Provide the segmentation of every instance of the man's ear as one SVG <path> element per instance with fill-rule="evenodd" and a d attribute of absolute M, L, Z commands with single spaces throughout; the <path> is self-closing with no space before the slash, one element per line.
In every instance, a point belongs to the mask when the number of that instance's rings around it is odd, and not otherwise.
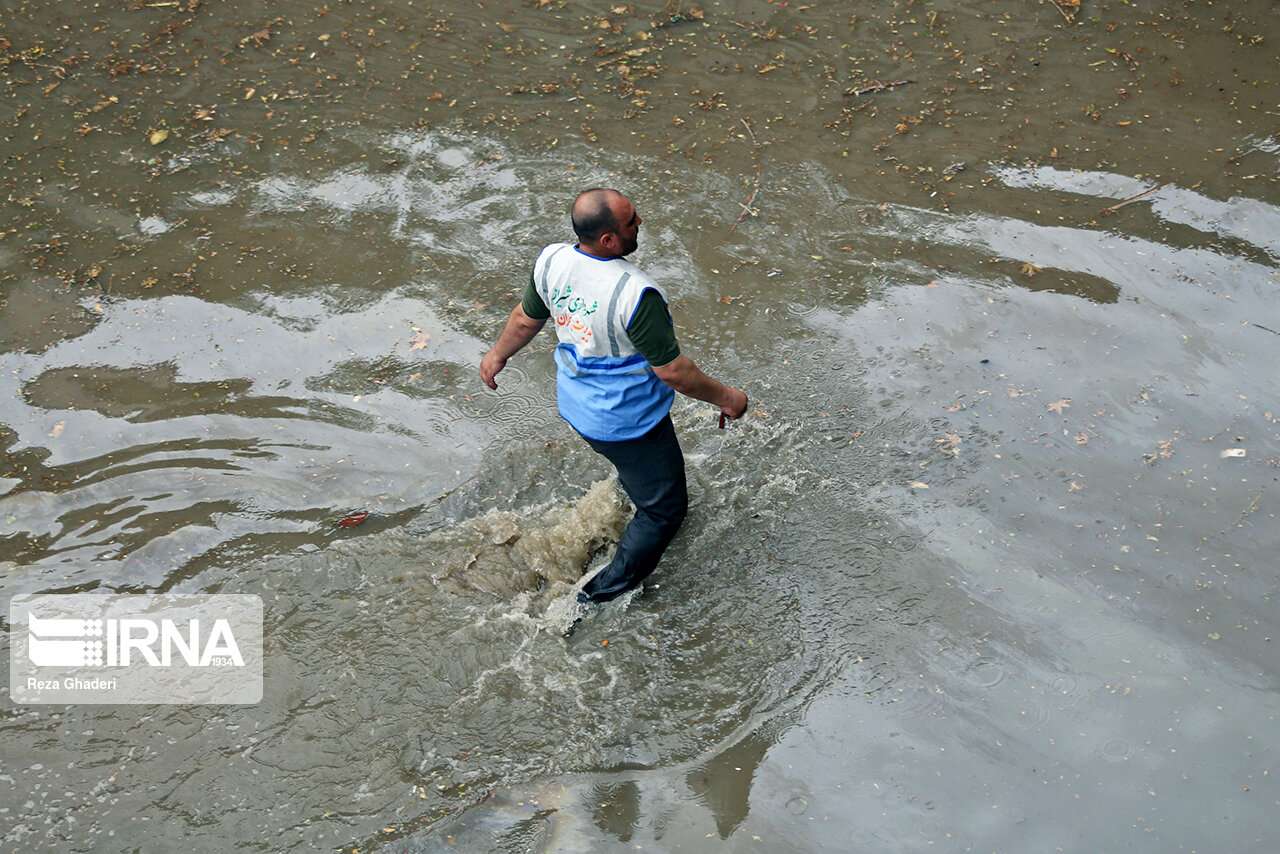
<path fill-rule="evenodd" d="M 599 244 L 610 251 L 614 251 L 619 245 L 619 239 L 617 234 L 613 232 L 607 232 L 598 239 Z"/>

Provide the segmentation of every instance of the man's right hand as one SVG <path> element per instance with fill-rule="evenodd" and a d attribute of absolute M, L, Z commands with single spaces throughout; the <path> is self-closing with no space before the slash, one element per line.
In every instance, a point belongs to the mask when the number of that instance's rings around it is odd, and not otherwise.
<path fill-rule="evenodd" d="M 735 420 L 739 419 L 744 415 L 748 405 L 748 398 L 745 392 L 733 387 L 725 387 L 728 394 L 731 399 L 729 403 L 721 405 L 721 412 L 726 416 Z"/>
<path fill-rule="evenodd" d="M 653 367 L 654 372 L 665 384 L 684 395 L 719 406 L 725 416 L 736 420 L 742 417 L 745 412 L 748 402 L 746 394 L 739 389 L 725 385 L 703 373 L 687 356 L 682 354 L 667 365 Z"/>

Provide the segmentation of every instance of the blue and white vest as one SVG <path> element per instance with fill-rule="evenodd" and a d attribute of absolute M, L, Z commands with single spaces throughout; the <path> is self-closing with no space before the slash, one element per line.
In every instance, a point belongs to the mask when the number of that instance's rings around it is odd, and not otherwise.
<path fill-rule="evenodd" d="M 636 266 L 621 258 L 605 260 L 588 255 L 569 243 L 548 245 L 539 255 L 534 268 L 534 287 L 551 313 L 559 343 L 556 350 L 558 408 L 562 417 L 583 436 L 599 441 L 620 441 L 640 437 L 657 425 L 670 410 L 675 392 L 654 374 L 652 368 L 634 347 L 626 331 L 646 290 L 653 289 L 668 303 L 666 293 Z"/>

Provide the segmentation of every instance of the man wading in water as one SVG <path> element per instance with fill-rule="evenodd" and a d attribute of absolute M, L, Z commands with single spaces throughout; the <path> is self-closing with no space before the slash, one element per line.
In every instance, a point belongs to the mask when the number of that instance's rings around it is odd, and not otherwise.
<path fill-rule="evenodd" d="M 612 561 L 586 584 L 578 596 L 581 602 L 606 603 L 643 581 L 651 573 L 687 514 L 687 497 L 684 460 L 669 413 L 675 391 L 719 406 L 723 416 L 739 419 L 749 403 L 745 392 L 711 379 L 679 350 L 664 290 L 624 257 L 635 250 L 641 219 L 630 200 L 614 189 L 591 189 L 579 195 L 572 208 L 572 222 L 579 244 L 550 244 L 539 254 L 521 304 L 515 307 L 498 341 L 480 362 L 481 379 L 492 389 L 498 388 L 494 378 L 512 356 L 533 339 L 549 318 L 555 317 L 558 408 L 562 417 L 599 453 L 615 465 L 621 483 L 637 509 L 622 536 Z"/>

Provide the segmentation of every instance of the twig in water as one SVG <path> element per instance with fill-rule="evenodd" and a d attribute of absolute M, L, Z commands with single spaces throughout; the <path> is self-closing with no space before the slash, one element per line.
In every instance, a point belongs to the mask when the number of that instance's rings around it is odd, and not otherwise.
<path fill-rule="evenodd" d="M 1251 321 L 1245 321 L 1253 326 L 1269 332 L 1276 335 L 1280 335 L 1280 331 L 1275 330 L 1261 324 Z"/>
<path fill-rule="evenodd" d="M 755 155 L 757 169 L 755 185 L 746 203 L 739 203 L 743 209 L 731 229 L 729 235 L 733 234 L 736 229 L 747 217 L 751 212 L 751 206 L 760 188 L 762 167 L 759 150 L 759 143 L 751 127 L 744 119 L 739 119 L 747 130 L 751 138 Z"/>
<path fill-rule="evenodd" d="M 1076 12 L 1068 13 L 1064 7 L 1056 0 L 1050 0 L 1069 24 L 1076 24 L 1076 18 L 1075 16 L 1078 12 L 1079 5 L 1078 1 L 1075 5 Z"/>
<path fill-rule="evenodd" d="M 1264 492 L 1260 491 L 1247 508 L 1229 525 L 1220 532 L 1220 535 L 1224 535 L 1248 515 L 1255 510 Z"/>
<path fill-rule="evenodd" d="M 848 95 L 855 96 L 859 96 L 893 88 L 897 86 L 911 84 L 915 82 L 915 80 L 905 79 L 884 83 L 877 83 L 856 89 L 846 93 Z"/>
<path fill-rule="evenodd" d="M 1172 184 L 1172 182 L 1167 182 L 1156 187 L 1102 210 L 1099 215 L 1105 215 L 1115 211 L 1129 204 L 1145 197 Z"/>

